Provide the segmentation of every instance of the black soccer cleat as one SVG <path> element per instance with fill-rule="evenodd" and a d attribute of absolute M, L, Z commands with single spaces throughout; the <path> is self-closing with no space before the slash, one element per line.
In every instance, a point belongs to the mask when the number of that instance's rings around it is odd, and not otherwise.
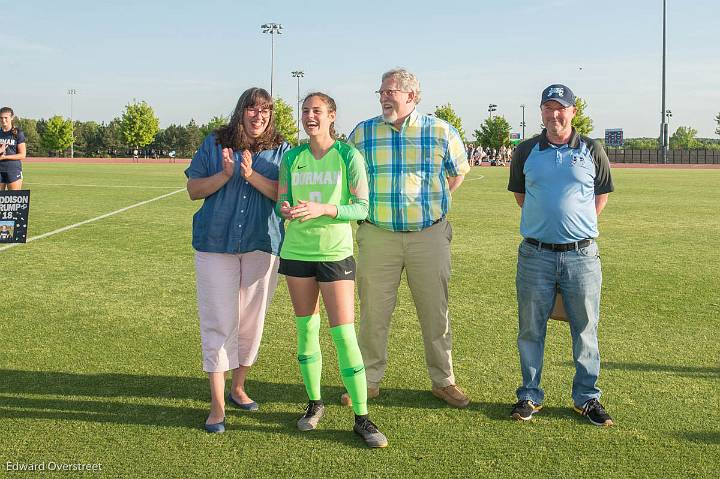
<path fill-rule="evenodd" d="M 297 426 L 300 431 L 309 431 L 315 429 L 324 414 L 324 405 L 322 401 L 316 401 L 310 400 L 307 406 L 305 414 L 297 421 Z"/>
<path fill-rule="evenodd" d="M 383 448 L 388 446 L 388 442 L 386 436 L 379 431 L 374 423 L 365 416 L 361 419 L 356 420 L 353 429 L 356 434 L 360 435 L 367 445 L 372 448 Z"/>

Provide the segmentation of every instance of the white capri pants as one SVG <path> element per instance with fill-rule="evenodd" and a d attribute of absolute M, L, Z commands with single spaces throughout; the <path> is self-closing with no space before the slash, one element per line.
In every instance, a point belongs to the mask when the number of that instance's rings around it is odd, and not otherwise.
<path fill-rule="evenodd" d="M 197 294 L 203 362 L 203 371 L 208 372 L 224 372 L 241 366 L 252 366 L 257 358 L 264 325 L 264 318 L 277 285 L 279 260 L 277 256 L 265 252 L 257 251 L 239 254 L 210 253 L 197 251 L 195 257 Z"/>

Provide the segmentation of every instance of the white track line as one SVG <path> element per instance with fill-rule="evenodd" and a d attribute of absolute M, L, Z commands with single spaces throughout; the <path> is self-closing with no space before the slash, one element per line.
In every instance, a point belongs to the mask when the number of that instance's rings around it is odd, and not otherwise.
<path fill-rule="evenodd" d="M 472 178 L 464 180 L 464 182 L 478 180 L 482 179 L 486 176 L 483 175 L 481 175 L 478 177 Z"/>
<path fill-rule="evenodd" d="M 34 183 L 24 182 L 28 185 L 41 186 L 49 186 L 54 187 L 58 186 L 69 187 L 87 187 L 110 188 L 131 188 L 154 189 L 171 189 L 178 188 L 178 186 L 152 186 L 130 185 L 105 185 L 83 184 L 48 184 Z"/>
<path fill-rule="evenodd" d="M 131 205 L 109 213 L 68 226 L 63 227 L 47 233 L 27 239 L 27 243 L 44 238 L 96 221 L 121 213 L 130 209 L 144 205 L 176 194 L 187 190 L 183 188 L 145 201 L 144 201 Z M 19 245 L 23 243 L 13 243 L 0 247 L 0 251 L 2 251 Z"/>

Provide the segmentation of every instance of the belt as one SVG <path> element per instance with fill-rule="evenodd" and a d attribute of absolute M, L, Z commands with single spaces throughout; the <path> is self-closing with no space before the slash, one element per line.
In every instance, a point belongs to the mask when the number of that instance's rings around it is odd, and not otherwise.
<path fill-rule="evenodd" d="M 445 216 L 444 215 L 439 218 L 440 219 L 434 220 L 432 224 L 422 229 L 425 229 L 435 225 L 445 220 Z M 360 225 L 364 223 L 373 224 L 371 225 L 377 226 L 376 224 L 371 221 L 367 219 L 363 220 L 358 220 L 356 224 Z M 409 231 L 403 230 L 392 231 L 394 232 L 412 232 L 423 231 L 421 230 L 413 230 Z"/>
<path fill-rule="evenodd" d="M 525 241 L 534 246 L 539 246 L 543 249 L 554 251 L 564 252 L 577 249 L 584 248 L 590 245 L 594 241 L 591 239 L 586 239 L 571 243 L 562 244 L 558 244 L 544 243 L 532 238 L 525 238 Z"/>

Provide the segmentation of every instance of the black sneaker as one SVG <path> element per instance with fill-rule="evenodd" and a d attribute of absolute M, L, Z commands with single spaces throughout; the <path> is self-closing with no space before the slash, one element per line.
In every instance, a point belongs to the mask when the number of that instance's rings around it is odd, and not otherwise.
<path fill-rule="evenodd" d="M 356 420 L 353 430 L 356 434 L 360 435 L 367 445 L 372 448 L 383 448 L 388 446 L 388 442 L 386 436 L 379 431 L 374 423 L 365 417 L 363 420 Z"/>
<path fill-rule="evenodd" d="M 593 398 L 587 401 L 582 407 L 574 406 L 574 410 L 582 415 L 587 417 L 592 424 L 599 426 L 609 427 L 614 425 L 612 418 L 606 411 L 598 399 Z"/>
<path fill-rule="evenodd" d="M 520 400 L 515 404 L 510 416 L 517 420 L 527 421 L 531 420 L 533 414 L 541 410 L 543 406 L 530 400 Z"/>
<path fill-rule="evenodd" d="M 320 420 L 324 414 L 324 405 L 322 401 L 311 401 L 307 405 L 305 414 L 297 421 L 297 428 L 302 431 L 307 431 L 315 429 Z"/>

